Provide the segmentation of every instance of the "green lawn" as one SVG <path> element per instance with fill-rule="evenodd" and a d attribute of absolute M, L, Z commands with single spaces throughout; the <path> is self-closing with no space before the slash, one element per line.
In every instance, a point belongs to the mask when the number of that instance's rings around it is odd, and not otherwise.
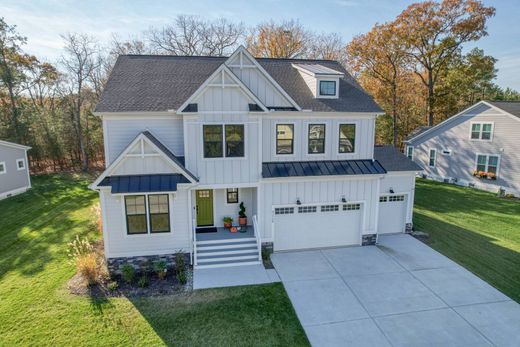
<path fill-rule="evenodd" d="M 77 234 L 94 239 L 99 237 L 92 221 L 91 207 L 97 200 L 97 194 L 87 189 L 88 179 L 66 176 L 45 176 L 33 179 L 34 188 L 25 194 L 0 202 L 0 346 L 30 345 L 77 346 L 85 345 L 100 346 L 151 346 L 164 345 L 187 346 L 227 346 L 231 345 L 256 346 L 271 346 L 308 345 L 307 339 L 281 284 L 198 291 L 188 295 L 168 296 L 149 298 L 113 298 L 105 300 L 74 296 L 67 292 L 66 283 L 74 273 L 74 267 L 67 262 L 66 245 Z"/>
<path fill-rule="evenodd" d="M 518 302 L 520 302 L 520 201 L 498 198 L 493 194 L 472 189 L 419 179 L 416 188 L 414 219 L 415 230 L 429 232 L 430 238 L 428 242 L 430 246 L 462 265 Z"/>

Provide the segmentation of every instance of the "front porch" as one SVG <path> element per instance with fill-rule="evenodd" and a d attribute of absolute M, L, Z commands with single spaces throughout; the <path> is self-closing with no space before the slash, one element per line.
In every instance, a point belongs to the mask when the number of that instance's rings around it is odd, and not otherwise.
<path fill-rule="evenodd" d="M 240 230 L 233 234 L 229 229 L 221 227 L 217 227 L 215 232 L 209 232 L 201 233 L 196 231 L 195 238 L 196 236 L 196 241 L 204 241 L 227 240 L 232 240 L 248 238 L 255 238 L 253 226 L 247 226 L 242 228 L 241 232 Z M 205 228 L 196 228 L 199 229 L 207 229 Z"/>

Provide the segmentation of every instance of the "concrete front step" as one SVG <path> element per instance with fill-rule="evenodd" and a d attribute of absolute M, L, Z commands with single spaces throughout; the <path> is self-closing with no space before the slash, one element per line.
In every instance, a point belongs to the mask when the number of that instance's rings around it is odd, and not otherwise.
<path fill-rule="evenodd" d="M 225 261 L 230 260 L 228 261 L 237 260 L 258 260 L 258 253 L 259 252 L 255 251 L 254 252 L 250 252 L 245 254 L 233 254 L 215 255 L 201 255 L 197 257 L 198 263 L 198 264 L 202 264 L 203 262 L 220 261 Z"/>
<path fill-rule="evenodd" d="M 210 262 L 206 262 L 202 264 L 200 262 L 199 264 L 194 266 L 195 269 L 213 268 L 222 267 L 243 266 L 244 265 L 254 265 L 261 264 L 262 262 L 258 260 L 254 261 L 244 260 L 236 260 L 234 261 L 228 261 Z"/>
<path fill-rule="evenodd" d="M 255 242 L 256 244 L 256 238 L 252 237 L 246 237 L 242 238 L 228 239 L 214 240 L 200 241 L 196 241 L 197 245 L 197 246 L 202 245 L 214 245 L 221 244 L 219 245 L 227 244 L 231 244 L 249 242 Z"/>
<path fill-rule="evenodd" d="M 197 244 L 197 252 L 202 251 L 210 251 L 215 250 L 213 251 L 222 250 L 227 250 L 240 249 L 253 247 L 257 247 L 257 246 L 256 242 L 249 242 L 245 243 L 232 244 L 214 245 L 202 245 L 202 246 Z"/>
<path fill-rule="evenodd" d="M 209 256 L 207 255 L 215 256 L 222 255 L 241 254 L 254 252 L 258 252 L 258 249 L 256 245 L 252 245 L 248 247 L 239 248 L 219 249 L 198 249 L 197 256 Z"/>

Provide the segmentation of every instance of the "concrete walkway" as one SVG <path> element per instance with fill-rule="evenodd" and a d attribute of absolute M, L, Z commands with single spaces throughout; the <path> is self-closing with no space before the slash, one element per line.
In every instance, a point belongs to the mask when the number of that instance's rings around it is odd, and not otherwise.
<path fill-rule="evenodd" d="M 434 250 L 408 235 L 380 236 L 378 246 L 341 248 L 272 254 L 272 261 L 283 283 L 310 341 L 313 346 L 514 346 L 520 346 L 520 305 L 471 273 Z"/>
<path fill-rule="evenodd" d="M 226 267 L 215 268 L 195 269 L 193 273 L 193 288 L 196 289 L 215 288 L 245 285 L 252 285 L 279 282 L 280 280 L 275 270 L 266 270 L 262 264 L 256 265 L 249 265 Z"/>

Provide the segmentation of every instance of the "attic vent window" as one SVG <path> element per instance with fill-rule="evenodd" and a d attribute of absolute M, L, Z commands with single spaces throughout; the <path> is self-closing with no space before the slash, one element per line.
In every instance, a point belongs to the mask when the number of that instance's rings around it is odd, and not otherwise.
<path fill-rule="evenodd" d="M 196 103 L 191 103 L 193 104 L 188 104 L 182 112 L 194 112 L 194 113 L 198 112 L 198 104 Z"/>
<path fill-rule="evenodd" d="M 320 81 L 319 84 L 319 90 L 320 96 L 335 96 L 336 94 L 336 81 Z"/>

